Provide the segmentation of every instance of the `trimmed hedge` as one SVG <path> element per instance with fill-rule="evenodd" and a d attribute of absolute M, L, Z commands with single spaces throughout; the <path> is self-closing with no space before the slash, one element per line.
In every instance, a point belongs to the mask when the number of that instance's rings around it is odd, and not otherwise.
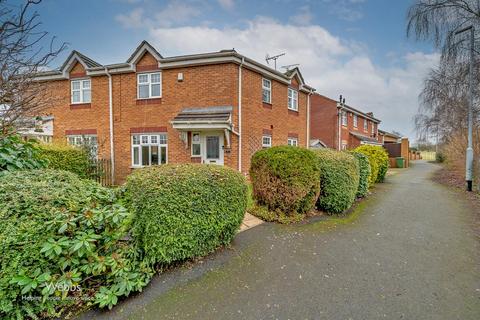
<path fill-rule="evenodd" d="M 121 240 L 127 233 L 130 215 L 124 207 L 117 203 L 113 191 L 102 187 L 95 182 L 82 179 L 70 172 L 46 169 L 5 172 L 0 178 L 0 249 L 0 318 L 36 318 L 35 315 L 60 317 L 64 309 L 76 304 L 88 303 L 81 298 L 89 297 L 101 307 L 106 306 L 110 307 L 116 304 L 118 297 L 140 289 L 148 282 L 153 272 L 146 264 L 135 258 L 139 254 L 129 243 Z M 40 297 L 40 301 L 23 299 L 22 296 Z"/>
<path fill-rule="evenodd" d="M 319 149 L 315 151 L 320 167 L 321 175 L 320 179 L 321 185 L 320 187 L 321 191 L 317 204 L 321 209 L 329 213 L 340 213 L 351 207 L 355 200 L 359 184 L 359 167 L 358 162 L 353 155 L 346 152 L 341 152 L 329 149 Z"/>
<path fill-rule="evenodd" d="M 371 185 L 377 182 L 383 182 L 387 171 L 389 166 L 389 160 L 387 151 L 383 147 L 379 146 L 364 145 L 357 147 L 354 151 L 367 155 L 372 169 L 372 174 L 369 180 Z"/>
<path fill-rule="evenodd" d="M 90 157 L 87 150 L 83 148 L 74 147 L 66 144 L 45 144 L 41 146 L 40 156 L 48 162 L 48 168 L 68 171 L 76 174 L 82 178 L 89 178 L 91 169 Z"/>
<path fill-rule="evenodd" d="M 314 206 L 320 190 L 320 172 L 317 159 L 314 153 L 306 149 L 290 146 L 279 146 L 261 150 L 256 152 L 251 159 L 250 176 L 253 186 L 253 195 L 258 205 L 266 206 L 271 212 L 280 211 L 288 215 L 302 214 L 311 210 Z"/>
<path fill-rule="evenodd" d="M 371 174 L 371 167 L 367 156 L 361 153 L 357 152 L 351 152 L 356 159 L 357 159 L 359 166 L 359 186 L 356 195 L 356 197 L 361 198 L 365 197 L 368 193 L 369 187 L 369 178 Z"/>
<path fill-rule="evenodd" d="M 248 189 L 244 176 L 240 173 L 229 168 L 212 165 L 189 164 L 165 165 L 135 170 L 127 179 L 125 193 L 127 205 L 136 213 L 131 233 L 143 251 L 145 258 L 152 264 L 165 264 L 208 254 L 220 246 L 229 244 L 232 240 L 242 221 L 246 210 Z"/>

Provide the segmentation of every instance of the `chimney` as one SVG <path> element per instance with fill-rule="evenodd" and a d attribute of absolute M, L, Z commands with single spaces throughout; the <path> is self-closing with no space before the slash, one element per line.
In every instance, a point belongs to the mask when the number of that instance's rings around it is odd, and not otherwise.
<path fill-rule="evenodd" d="M 367 112 L 366 114 L 371 117 L 375 116 L 374 115 L 373 112 Z"/>

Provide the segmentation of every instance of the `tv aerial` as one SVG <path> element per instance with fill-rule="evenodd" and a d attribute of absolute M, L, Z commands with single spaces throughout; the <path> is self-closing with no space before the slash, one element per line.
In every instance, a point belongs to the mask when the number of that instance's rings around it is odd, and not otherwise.
<path fill-rule="evenodd" d="M 277 59 L 280 57 L 285 55 L 285 53 L 282 53 L 277 55 L 271 56 L 267 53 L 265 59 L 267 63 L 268 66 L 271 59 L 272 60 L 274 61 L 274 67 L 276 71 L 277 69 Z"/>

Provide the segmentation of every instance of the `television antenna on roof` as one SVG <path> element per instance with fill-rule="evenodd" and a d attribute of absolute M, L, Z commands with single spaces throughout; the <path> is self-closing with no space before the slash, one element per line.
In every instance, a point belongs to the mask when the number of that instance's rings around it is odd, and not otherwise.
<path fill-rule="evenodd" d="M 285 55 L 285 53 L 282 53 L 277 55 L 271 56 L 267 53 L 265 59 L 267 63 L 267 65 L 269 65 L 269 61 L 272 60 L 274 61 L 274 66 L 275 70 L 277 70 L 277 66 L 276 63 L 278 58 Z"/>

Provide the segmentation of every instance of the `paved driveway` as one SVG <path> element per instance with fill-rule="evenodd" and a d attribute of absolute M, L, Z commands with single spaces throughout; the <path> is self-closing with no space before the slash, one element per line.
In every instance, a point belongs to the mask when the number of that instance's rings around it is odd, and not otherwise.
<path fill-rule="evenodd" d="M 184 268 L 156 277 L 145 292 L 125 301 L 108 313 L 91 312 L 85 315 L 85 319 L 240 319 L 480 319 L 480 243 L 471 227 L 475 214 L 457 193 L 430 181 L 429 176 L 437 167 L 424 162 L 418 162 L 414 167 L 388 178 L 386 183 L 376 186 L 376 194 L 363 203 L 352 218 L 340 223 L 319 221 L 295 226 L 264 224 L 238 235 L 231 250 L 224 250 L 189 268 Z"/>

